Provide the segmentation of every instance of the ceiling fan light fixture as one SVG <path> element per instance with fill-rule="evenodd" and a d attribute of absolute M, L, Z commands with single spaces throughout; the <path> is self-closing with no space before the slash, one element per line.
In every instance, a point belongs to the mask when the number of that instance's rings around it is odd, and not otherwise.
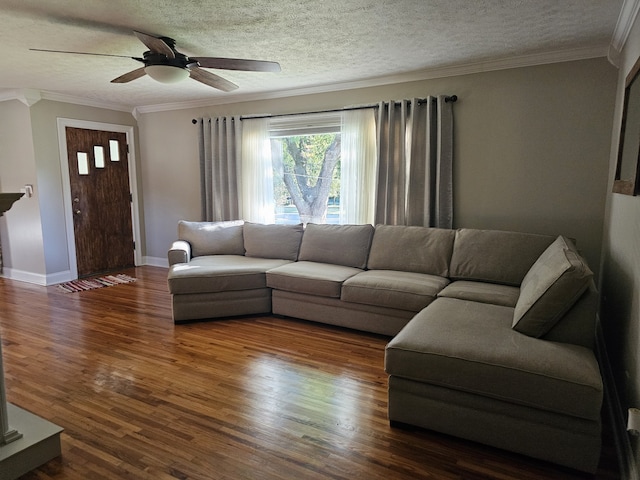
<path fill-rule="evenodd" d="M 191 73 L 186 69 L 181 67 L 168 65 L 149 65 L 144 68 L 146 74 L 158 82 L 170 84 L 179 82 L 189 77 Z"/>

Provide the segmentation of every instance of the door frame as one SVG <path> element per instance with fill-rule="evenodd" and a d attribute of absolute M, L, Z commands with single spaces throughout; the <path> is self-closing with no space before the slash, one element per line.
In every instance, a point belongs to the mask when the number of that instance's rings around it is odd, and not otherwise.
<path fill-rule="evenodd" d="M 63 205 L 66 231 L 70 273 L 74 280 L 78 278 L 73 212 L 73 208 L 71 200 L 71 194 L 66 133 L 66 127 L 80 128 L 84 129 L 125 133 L 129 148 L 128 161 L 129 184 L 132 197 L 131 208 L 133 237 L 136 247 L 134 251 L 134 263 L 137 267 L 142 264 L 142 251 L 137 180 L 134 127 L 129 125 L 121 125 L 73 119 L 59 117 L 57 120 L 59 151 L 62 185 Z"/>

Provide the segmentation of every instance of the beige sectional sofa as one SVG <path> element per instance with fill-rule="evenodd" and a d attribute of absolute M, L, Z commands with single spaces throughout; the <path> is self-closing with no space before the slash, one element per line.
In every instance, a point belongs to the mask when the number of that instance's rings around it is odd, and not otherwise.
<path fill-rule="evenodd" d="M 450 434 L 589 472 L 595 472 L 599 460 L 603 385 L 594 352 L 595 320 L 598 298 L 591 272 L 570 239 L 514 232 L 466 229 L 450 230 L 407 226 L 335 225 L 265 225 L 241 222 L 179 222 L 178 239 L 170 249 L 168 281 L 175 322 L 253 314 L 271 313 L 362 330 L 392 337 L 385 350 L 385 368 L 389 376 L 389 418 L 392 424 L 410 424 Z"/>

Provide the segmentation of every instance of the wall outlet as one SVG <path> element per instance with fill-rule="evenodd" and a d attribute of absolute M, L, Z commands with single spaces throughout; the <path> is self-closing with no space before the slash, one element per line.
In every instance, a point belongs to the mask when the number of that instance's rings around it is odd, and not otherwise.
<path fill-rule="evenodd" d="M 26 194 L 29 198 L 33 196 L 33 185 L 31 184 L 27 184 L 22 188 L 20 188 L 19 192 Z"/>

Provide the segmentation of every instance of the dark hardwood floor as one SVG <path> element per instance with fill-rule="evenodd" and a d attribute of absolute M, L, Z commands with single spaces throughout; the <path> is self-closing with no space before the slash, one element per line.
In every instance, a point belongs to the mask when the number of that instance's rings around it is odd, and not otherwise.
<path fill-rule="evenodd" d="M 136 277 L 138 282 L 78 293 L 63 293 L 55 286 L 43 287 L 0 278 L 0 318 L 8 401 L 63 427 L 61 457 L 24 476 L 23 479 L 385 479 L 617 479 L 618 475 L 614 451 L 607 437 L 596 477 L 426 430 L 390 428 L 386 414 L 387 379 L 383 369 L 384 348 L 388 338 L 290 319 L 267 317 L 250 317 L 174 325 L 170 314 L 170 300 L 166 285 L 166 268 L 142 267 L 123 272 Z"/>

